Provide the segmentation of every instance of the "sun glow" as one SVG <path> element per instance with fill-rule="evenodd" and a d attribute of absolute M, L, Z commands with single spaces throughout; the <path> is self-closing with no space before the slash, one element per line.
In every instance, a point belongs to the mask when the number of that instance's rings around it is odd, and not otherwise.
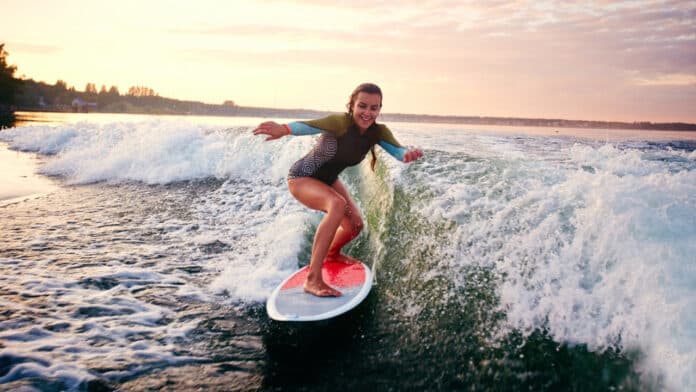
<path fill-rule="evenodd" d="M 118 86 L 121 92 L 134 85 L 148 85 L 163 96 L 217 103 L 232 99 L 241 105 L 341 110 L 351 89 L 360 82 L 378 82 L 385 92 L 385 111 L 407 113 L 651 121 L 696 121 L 692 108 L 696 97 L 696 63 L 688 54 L 696 52 L 693 21 L 688 18 L 696 11 L 696 2 L 676 2 L 670 14 L 660 12 L 662 1 L 645 7 L 629 3 L 614 5 L 591 4 L 581 7 L 552 2 L 516 2 L 494 6 L 483 3 L 354 2 L 333 4 L 315 1 L 207 1 L 184 3 L 123 1 L 113 5 L 85 1 L 13 3 L 3 5 L 3 35 L 11 64 L 18 65 L 18 75 L 53 83 L 60 78 L 80 90 L 88 83 Z"/>

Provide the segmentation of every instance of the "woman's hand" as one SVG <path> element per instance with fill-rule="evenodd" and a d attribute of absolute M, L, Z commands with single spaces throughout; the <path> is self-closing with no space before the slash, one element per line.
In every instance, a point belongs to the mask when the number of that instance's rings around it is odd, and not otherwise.
<path fill-rule="evenodd" d="M 421 149 L 416 148 L 412 148 L 405 152 L 403 159 L 403 163 L 408 163 L 416 160 L 423 156 L 423 153 Z"/>
<path fill-rule="evenodd" d="M 272 121 L 268 121 L 260 124 L 253 132 L 254 135 L 269 135 L 265 140 L 267 141 L 276 139 L 280 138 L 289 134 L 288 128 L 285 126 Z"/>

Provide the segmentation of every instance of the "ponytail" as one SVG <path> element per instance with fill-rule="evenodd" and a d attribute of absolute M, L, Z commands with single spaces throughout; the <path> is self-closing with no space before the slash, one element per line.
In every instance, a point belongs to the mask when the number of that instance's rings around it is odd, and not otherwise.
<path fill-rule="evenodd" d="M 370 166 L 373 172 L 375 171 L 375 167 L 377 162 L 377 158 L 376 156 L 375 149 L 374 145 L 373 145 L 370 150 L 371 154 L 371 159 Z"/>

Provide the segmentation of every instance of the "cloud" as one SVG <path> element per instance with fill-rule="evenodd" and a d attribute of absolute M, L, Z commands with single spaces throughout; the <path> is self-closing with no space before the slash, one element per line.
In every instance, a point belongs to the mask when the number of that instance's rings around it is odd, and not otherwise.
<path fill-rule="evenodd" d="M 357 0 L 349 2 L 302 1 L 293 3 L 287 18 L 280 20 L 273 18 L 259 22 L 248 20 L 173 30 L 179 34 L 203 35 L 208 40 L 219 39 L 225 46 L 206 48 L 185 48 L 191 56 L 231 61 L 251 68 L 256 61 L 262 67 L 346 68 L 388 70 L 405 78 L 460 80 L 470 86 L 477 80 L 485 88 L 484 81 L 505 87 L 506 94 L 524 96 L 524 90 L 549 88 L 557 90 L 592 91 L 612 84 L 617 91 L 628 86 L 656 86 L 666 84 L 692 89 L 689 77 L 696 74 L 696 2 L 683 1 L 563 2 L 541 1 L 456 1 L 442 0 L 393 2 Z M 300 15 L 309 14 L 321 19 L 322 11 L 327 15 L 322 23 L 298 23 Z M 289 6 L 289 2 L 273 1 L 263 3 Z M 256 42 L 250 47 L 238 42 Z"/>
<path fill-rule="evenodd" d="M 659 74 L 650 79 L 638 77 L 634 79 L 635 84 L 641 86 L 696 86 L 696 74 Z"/>

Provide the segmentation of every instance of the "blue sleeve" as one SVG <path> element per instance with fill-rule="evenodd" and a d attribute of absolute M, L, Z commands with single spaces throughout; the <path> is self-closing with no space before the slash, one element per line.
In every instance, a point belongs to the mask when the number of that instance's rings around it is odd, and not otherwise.
<path fill-rule="evenodd" d="M 378 144 L 387 152 L 392 156 L 398 160 L 403 162 L 404 156 L 405 152 L 406 154 L 407 149 L 403 147 L 398 147 L 385 141 L 386 140 L 381 140 Z"/>
<path fill-rule="evenodd" d="M 317 134 L 323 132 L 321 129 L 315 128 L 306 124 L 299 122 L 293 122 L 286 124 L 290 129 L 292 135 L 298 136 L 301 135 L 310 135 Z"/>

